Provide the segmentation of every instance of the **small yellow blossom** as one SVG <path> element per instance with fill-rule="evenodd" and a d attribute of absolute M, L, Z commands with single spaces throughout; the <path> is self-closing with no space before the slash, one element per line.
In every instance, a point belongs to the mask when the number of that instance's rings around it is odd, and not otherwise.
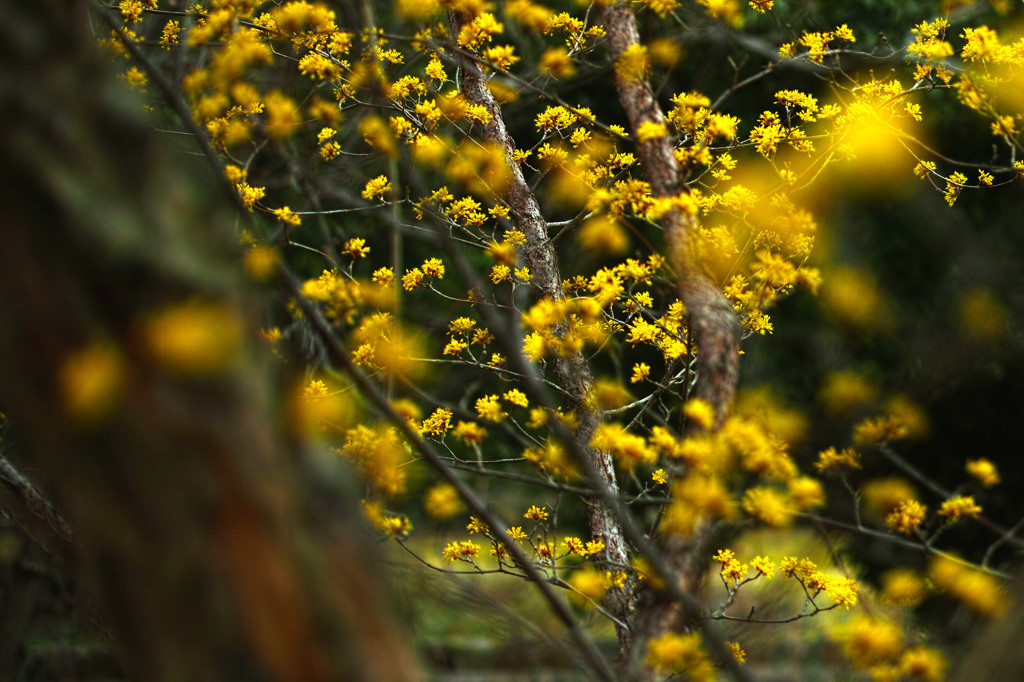
<path fill-rule="evenodd" d="M 511 270 L 508 265 L 500 264 L 492 266 L 490 277 L 493 283 L 497 284 L 502 282 L 508 280 L 511 274 Z"/>
<path fill-rule="evenodd" d="M 424 508 L 430 516 L 440 519 L 447 519 L 461 512 L 464 506 L 455 487 L 448 483 L 440 483 L 427 491 L 424 500 Z"/>
<path fill-rule="evenodd" d="M 982 512 L 982 508 L 977 505 L 973 497 L 969 496 L 957 496 L 943 502 L 937 514 L 946 518 L 948 523 L 953 523 L 966 516 L 976 518 Z"/>
<path fill-rule="evenodd" d="M 773 578 L 775 568 L 773 562 L 768 557 L 760 556 L 756 556 L 752 561 L 751 559 L 750 567 L 760 575 L 764 576 L 766 580 L 770 580 Z"/>
<path fill-rule="evenodd" d="M 388 267 L 381 267 L 374 271 L 371 276 L 371 281 L 383 287 L 392 284 L 394 280 L 394 273 L 392 269 Z"/>
<path fill-rule="evenodd" d="M 297 226 L 301 224 L 301 220 L 299 216 L 292 211 L 288 206 L 284 206 L 284 207 L 274 210 L 274 214 L 277 220 L 283 224 L 293 226 Z"/>
<path fill-rule="evenodd" d="M 451 427 L 451 423 L 452 411 L 446 408 L 437 408 L 434 412 L 428 419 L 424 420 L 419 429 L 421 433 L 428 433 L 434 435 L 444 436 Z"/>
<path fill-rule="evenodd" d="M 280 257 L 278 251 L 272 247 L 264 245 L 256 245 L 249 249 L 244 256 L 243 264 L 246 271 L 252 278 L 258 281 L 265 281 L 274 275 L 280 262 Z"/>
<path fill-rule="evenodd" d="M 464 341 L 453 337 L 448 342 L 443 350 L 443 355 L 459 356 L 464 350 L 468 349 L 468 344 Z"/>
<path fill-rule="evenodd" d="M 188 301 L 167 307 L 149 316 L 144 326 L 144 335 L 147 347 L 154 360 L 165 369 L 188 374 L 204 374 L 222 371 L 238 360 L 238 350 L 243 338 L 243 328 L 235 312 L 224 304 L 215 302 Z"/>
<path fill-rule="evenodd" d="M 645 363 L 638 363 L 634 365 L 631 378 L 631 383 L 636 383 L 644 381 L 649 377 L 651 369 L 650 366 Z"/>
<path fill-rule="evenodd" d="M 968 460 L 966 466 L 967 473 L 977 479 L 984 487 L 991 487 L 1000 483 L 1001 479 L 997 469 L 993 463 L 986 459 L 983 458 L 975 460 Z"/>
<path fill-rule="evenodd" d="M 507 415 L 502 409 L 499 401 L 499 397 L 496 393 L 478 399 L 475 404 L 476 411 L 479 417 L 497 423 L 503 421 Z"/>
<path fill-rule="evenodd" d="M 547 519 L 549 515 L 545 508 L 534 506 L 536 505 L 530 507 L 524 515 L 526 519 L 539 522 Z"/>
<path fill-rule="evenodd" d="M 626 82 L 636 82 L 641 80 L 647 76 L 650 67 L 646 48 L 638 44 L 634 43 L 627 48 L 620 56 L 615 66 L 616 75 L 622 80 Z"/>
<path fill-rule="evenodd" d="M 600 602 L 607 590 L 604 573 L 589 566 L 577 571 L 569 578 L 568 582 L 574 591 L 589 601 L 596 603 Z"/>
<path fill-rule="evenodd" d="M 742 500 L 742 507 L 744 511 L 771 526 L 780 527 L 785 527 L 790 525 L 797 510 L 785 494 L 774 488 L 763 486 L 757 486 L 746 491 Z"/>
<path fill-rule="evenodd" d="M 902 500 L 896 508 L 885 518 L 885 525 L 895 532 L 909 535 L 920 527 L 924 521 L 927 511 L 927 507 L 916 500 Z"/>
<path fill-rule="evenodd" d="M 391 182 L 385 175 L 381 175 L 367 182 L 362 192 L 363 199 L 371 200 L 381 197 L 392 189 Z"/>
<path fill-rule="evenodd" d="M 838 453 L 833 446 L 819 453 L 818 460 L 815 464 L 816 470 L 821 473 L 843 468 L 857 469 L 861 469 L 860 458 L 860 454 L 851 448 L 846 448 Z"/>
<path fill-rule="evenodd" d="M 714 666 L 703 649 L 700 634 L 696 633 L 682 634 L 670 632 L 649 641 L 644 663 L 650 668 L 662 674 L 680 673 L 685 671 L 691 680 L 707 680 L 716 679 Z"/>
<path fill-rule="evenodd" d="M 555 78 L 571 78 L 576 72 L 576 67 L 567 49 L 563 47 L 555 47 L 547 50 L 542 54 L 537 64 L 538 72 L 549 75 Z"/>
<path fill-rule="evenodd" d="M 627 576 L 628 577 L 626 573 L 622 571 L 616 571 L 612 572 L 610 571 L 605 574 L 606 585 L 610 588 L 620 589 L 624 587 Z"/>
<path fill-rule="evenodd" d="M 471 541 L 465 541 L 461 542 L 450 542 L 444 549 L 442 553 L 443 558 L 449 562 L 453 562 L 457 560 L 472 562 L 474 557 L 478 555 L 480 548 L 477 544 Z"/>
<path fill-rule="evenodd" d="M 359 238 L 353 238 L 348 240 L 347 240 L 342 249 L 342 252 L 354 258 L 363 258 L 370 253 L 370 248 L 365 246 L 365 239 Z"/>
<path fill-rule="evenodd" d="M 424 275 L 420 268 L 414 268 L 409 270 L 403 275 L 402 282 L 403 288 L 408 291 L 410 291 L 418 287 L 423 283 Z"/>
<path fill-rule="evenodd" d="M 441 260 L 437 258 L 430 258 L 425 261 L 421 267 L 425 277 L 432 278 L 442 278 L 445 273 L 445 268 Z"/>
<path fill-rule="evenodd" d="M 695 398 L 688 401 L 683 408 L 683 414 L 689 419 L 702 428 L 710 430 L 714 427 L 715 419 L 714 408 L 711 404 L 704 400 L 699 398 Z"/>
<path fill-rule="evenodd" d="M 904 568 L 898 568 L 886 572 L 882 577 L 882 600 L 888 603 L 908 607 L 914 606 L 922 602 L 927 595 L 927 587 L 923 579 L 915 571 Z"/>
<path fill-rule="evenodd" d="M 425 73 L 431 80 L 438 81 L 443 81 L 447 80 L 447 76 L 440 60 L 435 57 L 431 59 L 426 68 Z"/>
<path fill-rule="evenodd" d="M 482 441 L 486 434 L 486 429 L 473 422 L 459 421 L 452 432 L 454 436 L 458 438 L 468 445 L 479 445 Z"/>
<path fill-rule="evenodd" d="M 505 393 L 503 397 L 512 404 L 522 407 L 528 407 L 528 400 L 526 395 L 518 389 L 512 389 Z"/>
<path fill-rule="evenodd" d="M 659 139 L 666 136 L 668 132 L 667 128 L 665 124 L 651 121 L 645 121 L 638 126 L 637 131 L 637 138 L 640 143 L 656 139 Z"/>
<path fill-rule="evenodd" d="M 857 614 L 845 624 L 836 629 L 832 636 L 840 643 L 846 656 L 856 668 L 865 669 L 884 661 L 895 659 L 903 648 L 903 637 L 901 629 L 893 623 L 862 614 Z"/>

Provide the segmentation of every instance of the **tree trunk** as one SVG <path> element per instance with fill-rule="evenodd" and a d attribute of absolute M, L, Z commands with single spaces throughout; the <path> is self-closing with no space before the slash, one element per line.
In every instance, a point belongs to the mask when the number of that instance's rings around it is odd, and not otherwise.
<path fill-rule="evenodd" d="M 286 434 L 280 398 L 249 324 L 229 232 L 233 217 L 226 197 L 210 194 L 219 181 L 212 171 L 170 151 L 141 120 L 141 106 L 95 61 L 83 3 L 1 0 L 0 51 L 4 66 L 0 82 L 0 156 L 10 177 L 0 185 L 6 221 L 0 253 L 0 408 L 10 415 L 20 461 L 48 487 L 75 529 L 83 575 L 103 604 L 131 675 L 148 680 L 416 680 L 412 657 L 384 607 L 354 496 L 326 477 Z M 222 351 L 211 362 L 190 367 L 154 362 L 162 340 L 154 337 L 153 313 L 193 305 L 224 312 L 227 325 L 207 340 Z M 237 318 L 241 333 L 228 333 Z"/>

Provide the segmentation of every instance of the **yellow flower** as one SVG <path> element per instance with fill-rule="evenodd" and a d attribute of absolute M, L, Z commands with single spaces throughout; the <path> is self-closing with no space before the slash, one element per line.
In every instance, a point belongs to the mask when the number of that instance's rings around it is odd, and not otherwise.
<path fill-rule="evenodd" d="M 843 467 L 847 467 L 851 469 L 861 469 L 860 454 L 851 448 L 846 448 L 838 453 L 834 447 L 831 447 L 826 450 L 820 452 L 815 467 L 819 473 L 823 473 Z"/>
<path fill-rule="evenodd" d="M 620 589 L 624 587 L 627 576 L 628 577 L 626 573 L 622 571 L 609 571 L 605 573 L 605 583 L 607 587 L 612 588 Z"/>
<path fill-rule="evenodd" d="M 363 199 L 372 200 L 381 197 L 392 189 L 390 181 L 385 175 L 381 175 L 367 182 L 362 192 Z"/>
<path fill-rule="evenodd" d="M 649 377 L 651 369 L 650 366 L 645 363 L 636 363 L 633 368 L 631 380 L 631 383 L 637 383 L 645 380 Z"/>
<path fill-rule="evenodd" d="M 352 238 L 347 241 L 342 248 L 342 252 L 354 258 L 364 258 L 370 252 L 370 248 L 365 246 L 365 239 L 359 238 Z"/>
<path fill-rule="evenodd" d="M 493 266 L 491 272 L 490 277 L 493 283 L 497 284 L 510 278 L 511 270 L 508 265 L 499 264 Z"/>
<path fill-rule="evenodd" d="M 889 571 L 882 576 L 882 600 L 889 603 L 907 607 L 915 606 L 923 601 L 927 595 L 927 588 L 923 579 L 913 570 L 902 568 L 898 568 Z"/>
<path fill-rule="evenodd" d="M 372 281 L 381 286 L 389 286 L 394 280 L 394 271 L 389 267 L 381 267 L 374 271 L 371 276 L 371 281 Z"/>
<path fill-rule="evenodd" d="M 102 342 L 95 342 L 74 352 L 63 360 L 58 377 L 63 408 L 75 419 L 86 421 L 97 420 L 110 414 L 120 400 L 124 384 L 126 369 L 120 350 L 111 344 Z"/>
<path fill-rule="evenodd" d="M 474 422 L 459 421 L 453 431 L 454 435 L 468 445 L 477 445 L 481 443 L 486 434 L 486 430 Z"/>
<path fill-rule="evenodd" d="M 301 221 L 300 217 L 291 210 L 288 206 L 284 206 L 284 207 L 274 210 L 274 214 L 277 220 L 283 224 L 287 225 L 296 226 L 300 225 Z"/>
<path fill-rule="evenodd" d="M 263 245 L 258 245 L 249 249 L 245 254 L 243 264 L 245 269 L 253 279 L 260 281 L 264 281 L 270 278 L 276 271 L 280 261 L 280 257 L 276 249 L 272 247 Z"/>
<path fill-rule="evenodd" d="M 757 486 L 746 491 L 742 500 L 742 507 L 744 511 L 771 526 L 784 527 L 790 525 L 797 510 L 788 497 L 777 489 L 764 486 Z"/>
<path fill-rule="evenodd" d="M 628 82 L 636 82 L 644 79 L 647 75 L 650 67 L 646 48 L 638 44 L 632 44 L 621 54 L 615 66 L 615 70 L 618 77 L 622 80 Z"/>
<path fill-rule="evenodd" d="M 890 622 L 873 618 L 862 614 L 856 614 L 846 624 L 837 628 L 833 636 L 842 646 L 844 654 L 857 668 L 864 669 L 878 663 L 894 659 L 899 655 L 903 645 L 903 636 L 899 627 Z"/>
<path fill-rule="evenodd" d="M 497 423 L 503 421 L 507 415 L 502 409 L 499 401 L 499 397 L 496 393 L 478 399 L 475 404 L 478 416 L 482 419 L 486 419 Z"/>
<path fill-rule="evenodd" d="M 616 423 L 600 424 L 591 440 L 591 446 L 597 449 L 611 452 L 620 465 L 631 470 L 639 463 L 653 464 L 657 459 L 657 454 L 655 450 L 649 447 L 642 436 L 629 432 L 623 425 Z"/>
<path fill-rule="evenodd" d="M 518 389 L 512 389 L 505 393 L 503 397 L 512 404 L 522 407 L 528 407 L 528 400 L 526 395 Z"/>
<path fill-rule="evenodd" d="M 529 507 L 523 518 L 534 521 L 542 521 L 547 519 L 549 515 L 545 508 L 534 506 Z"/>
<path fill-rule="evenodd" d="M 573 573 L 568 582 L 572 589 L 578 594 L 587 600 L 599 604 L 607 589 L 604 573 L 598 570 L 588 566 Z"/>
<path fill-rule="evenodd" d="M 169 49 L 173 45 L 178 43 L 181 27 L 177 20 L 169 20 L 164 26 L 161 33 L 160 44 L 162 48 Z"/>
<path fill-rule="evenodd" d="M 301 121 L 298 107 L 291 98 L 277 91 L 270 91 L 264 98 L 264 112 L 266 116 L 264 123 L 267 132 L 272 138 L 281 139 L 290 136 Z"/>
<path fill-rule="evenodd" d="M 1008 605 L 1007 598 L 998 580 L 990 575 L 963 565 L 949 558 L 939 557 L 933 560 L 928 575 L 937 587 L 958 599 L 978 614 L 992 617 L 996 617 L 1004 613 Z"/>
<path fill-rule="evenodd" d="M 820 482 L 810 477 L 804 476 L 798 476 L 791 479 L 787 482 L 789 496 L 793 506 L 799 511 L 803 511 L 823 506 L 825 502 L 824 490 Z"/>
<path fill-rule="evenodd" d="M 864 510 L 866 515 L 879 521 L 897 507 L 902 500 L 913 498 L 916 494 L 914 488 L 904 479 L 897 477 L 871 480 L 861 488 L 861 496 L 864 502 Z"/>
<path fill-rule="evenodd" d="M 665 124 L 651 121 L 645 121 L 640 124 L 637 129 L 637 138 L 640 143 L 664 137 L 669 133 Z"/>
<path fill-rule="evenodd" d="M 925 682 L 939 682 L 945 678 L 946 662 L 942 654 L 935 650 L 921 646 L 905 650 L 901 657 L 898 666 L 900 675 L 915 680 L 921 680 Z"/>
<path fill-rule="evenodd" d="M 428 64 L 425 70 L 425 74 L 432 80 L 439 81 L 443 81 L 447 80 L 447 76 L 440 60 L 435 57 Z"/>
<path fill-rule="evenodd" d="M 430 258 L 425 261 L 422 266 L 422 269 L 424 276 L 432 278 L 442 278 L 445 273 L 445 268 L 441 260 L 437 258 Z"/>
<path fill-rule="evenodd" d="M 968 460 L 966 466 L 967 473 L 974 477 L 985 487 L 991 487 L 997 485 L 1001 480 L 997 469 L 993 463 L 986 459 L 983 458 L 975 460 Z"/>
<path fill-rule="evenodd" d="M 751 561 L 750 565 L 758 574 L 764 576 L 766 580 L 771 580 L 774 575 L 774 565 L 768 557 L 761 556 L 757 556 Z"/>
<path fill-rule="evenodd" d="M 410 291 L 418 287 L 423 283 L 424 275 L 420 268 L 414 268 L 406 272 L 402 279 L 403 288 L 408 291 Z"/>
<path fill-rule="evenodd" d="M 452 411 L 446 408 L 437 408 L 434 412 L 428 419 L 424 420 L 419 429 L 421 433 L 428 433 L 434 435 L 444 436 L 451 427 L 451 423 Z"/>
<path fill-rule="evenodd" d="M 916 500 L 902 500 L 896 508 L 885 518 L 885 525 L 895 532 L 909 535 L 920 527 L 924 521 L 927 511 L 927 507 Z"/>
<path fill-rule="evenodd" d="M 648 667 L 660 673 L 678 673 L 686 671 L 692 680 L 709 680 L 715 678 L 714 667 L 703 650 L 700 633 L 682 634 L 670 632 L 649 641 L 645 661 Z"/>
<path fill-rule="evenodd" d="M 148 79 L 145 73 L 136 67 L 132 67 L 120 75 L 121 80 L 125 82 L 131 88 L 139 90 L 144 90 L 147 84 Z"/>
<path fill-rule="evenodd" d="M 975 518 L 982 512 L 982 508 L 976 504 L 974 498 L 970 496 L 957 496 L 943 502 L 938 512 L 939 515 L 946 517 L 948 523 L 954 523 L 965 516 L 969 516 Z"/>
<path fill-rule="evenodd" d="M 150 354 L 157 363 L 167 370 L 190 374 L 204 374 L 222 371 L 239 360 L 238 351 L 242 342 L 242 325 L 235 312 L 222 303 L 212 302 L 189 301 L 167 307 L 151 315 L 144 325 L 144 337 Z"/>
<path fill-rule="evenodd" d="M 427 492 L 424 499 L 424 508 L 430 516 L 440 519 L 446 519 L 457 514 L 463 510 L 463 504 L 455 487 L 448 483 L 439 483 Z"/>
<path fill-rule="evenodd" d="M 695 398 L 688 401 L 683 408 L 683 414 L 689 419 L 701 427 L 709 430 L 713 428 L 715 420 L 714 412 L 714 408 L 711 404 L 704 400 L 699 398 Z"/>
<path fill-rule="evenodd" d="M 447 544 L 442 553 L 443 558 L 451 563 L 458 560 L 473 562 L 473 557 L 478 555 L 480 548 L 476 543 L 467 540 L 462 542 L 452 542 Z"/>
<path fill-rule="evenodd" d="M 447 355 L 458 356 L 465 350 L 468 348 L 468 344 L 464 341 L 452 337 L 443 350 L 443 355 Z"/>

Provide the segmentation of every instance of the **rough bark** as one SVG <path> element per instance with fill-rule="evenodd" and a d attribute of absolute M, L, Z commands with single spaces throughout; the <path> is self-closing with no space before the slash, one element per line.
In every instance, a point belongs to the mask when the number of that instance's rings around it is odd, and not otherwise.
<path fill-rule="evenodd" d="M 720 289 L 698 269 L 691 255 L 693 240 L 698 226 L 696 217 L 673 209 L 660 221 L 665 234 L 669 262 L 677 274 L 679 295 L 686 309 L 688 327 L 697 347 L 698 374 L 696 396 L 709 402 L 715 408 L 716 426 L 720 426 L 730 411 L 738 375 L 738 353 L 739 327 L 733 307 Z M 668 631 L 686 627 L 686 615 L 663 594 L 647 590 L 639 598 L 631 628 L 631 655 L 627 667 L 630 678 L 640 680 L 652 677 L 643 664 L 648 641 Z M 685 191 L 683 172 L 676 163 L 670 138 L 663 137 L 637 143 L 637 155 L 654 196 L 670 197 Z M 669 539 L 664 545 L 664 557 L 682 588 L 692 592 L 697 588 L 703 570 L 709 526 L 697 527 L 688 540 Z M 643 122 L 664 123 L 664 116 L 648 80 L 616 78 L 618 97 L 635 132 Z M 601 7 L 601 14 L 607 33 L 607 44 L 611 60 L 616 63 L 630 46 L 640 44 L 637 26 L 629 4 L 619 3 Z"/>
<path fill-rule="evenodd" d="M 502 148 L 511 176 L 502 196 L 508 205 L 516 225 L 526 236 L 526 242 L 522 249 L 522 255 L 533 276 L 532 283 L 542 296 L 557 300 L 564 298 L 557 252 L 549 236 L 547 224 L 541 212 L 536 196 L 529 186 L 518 163 L 514 162 L 515 143 L 506 128 L 500 107 L 489 90 L 486 77 L 479 65 L 471 59 L 461 59 L 461 91 L 469 102 L 485 106 L 492 117 L 483 128 L 483 139 Z M 569 408 L 579 419 L 580 425 L 574 436 L 580 450 L 588 457 L 601 480 L 597 483 L 614 495 L 620 494 L 611 453 L 592 448 L 590 442 L 596 430 L 603 420 L 603 412 L 593 401 L 593 375 L 588 361 L 581 351 L 554 358 L 552 364 L 556 380 L 569 396 Z M 606 547 L 600 558 L 614 566 L 628 566 L 628 548 L 616 517 L 606 504 L 591 499 L 588 503 L 589 527 L 594 538 L 602 538 Z M 606 597 L 606 606 L 619 620 L 626 621 L 631 610 L 628 590 L 612 589 Z M 456 13 L 451 14 L 456 36 L 462 19 Z M 618 628 L 620 642 L 626 643 L 628 636 L 624 629 Z"/>
<path fill-rule="evenodd" d="M 243 336 L 237 362 L 203 375 L 177 375 L 148 362 L 139 326 L 154 309 L 192 299 L 215 301 L 244 315 L 246 307 L 228 234 L 234 218 L 223 196 L 210 197 L 213 174 L 166 149 L 142 121 L 140 107 L 93 58 L 92 36 L 86 34 L 85 3 L 0 1 L 4 21 L 0 29 L 0 113 L 0 167 L 18 177 L 0 184 L 6 222 L 0 258 L 0 403 L 11 418 L 20 456 L 49 488 L 74 527 L 84 573 L 114 629 L 129 674 L 146 680 L 416 680 L 410 653 L 384 609 L 353 496 L 327 495 L 324 474 L 311 475 L 311 462 L 285 434 L 279 400 L 252 333 Z M 71 419 L 61 398 L 60 375 L 68 357 L 96 339 L 110 345 L 124 360 L 124 377 L 115 408 L 94 420 Z"/>

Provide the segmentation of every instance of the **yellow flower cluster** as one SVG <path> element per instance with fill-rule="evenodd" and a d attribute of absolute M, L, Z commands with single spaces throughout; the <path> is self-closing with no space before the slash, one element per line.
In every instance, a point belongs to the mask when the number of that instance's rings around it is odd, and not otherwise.
<path fill-rule="evenodd" d="M 361 476 L 382 494 L 392 496 L 404 493 L 406 485 L 406 474 L 403 465 L 407 449 L 398 436 L 394 427 L 384 426 L 371 427 L 361 424 L 346 431 L 344 444 L 337 452 L 345 456 L 354 463 Z"/>
<path fill-rule="evenodd" d="M 799 558 L 795 556 L 787 556 L 779 562 L 779 572 L 788 578 L 794 578 L 803 584 L 812 599 L 822 593 L 829 597 L 835 606 L 843 606 L 847 608 L 857 603 L 858 592 L 859 588 L 855 580 L 841 576 L 836 576 L 819 571 L 817 565 L 809 558 Z"/>
<path fill-rule="evenodd" d="M 957 496 L 943 501 L 937 514 L 946 518 L 948 523 L 953 523 L 964 517 L 976 518 L 982 512 L 982 508 L 976 503 L 973 497 L 969 496 Z"/>
<path fill-rule="evenodd" d="M 885 519 L 885 525 L 893 531 L 908 535 L 920 528 L 926 518 L 927 507 L 915 499 L 902 500 L 897 506 Z"/>

